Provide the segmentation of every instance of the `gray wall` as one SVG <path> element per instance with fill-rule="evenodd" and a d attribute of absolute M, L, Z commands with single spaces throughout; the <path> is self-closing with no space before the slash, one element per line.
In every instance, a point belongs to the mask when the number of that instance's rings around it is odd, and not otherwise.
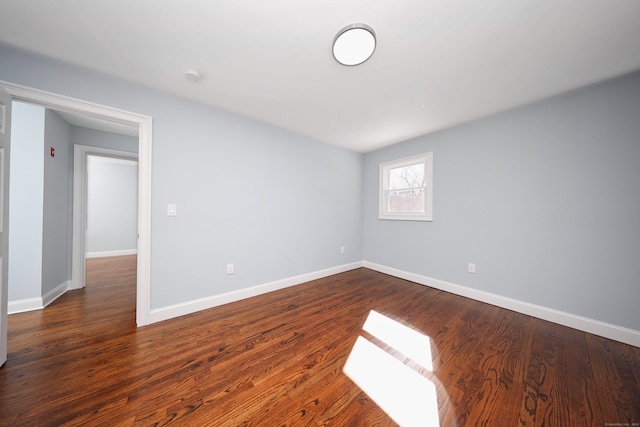
<path fill-rule="evenodd" d="M 42 296 L 71 279 L 71 251 L 72 189 L 69 178 L 72 174 L 73 155 L 70 146 L 70 126 L 52 110 L 45 110 L 44 153 L 44 194 L 43 199 L 40 203 L 43 213 L 42 255 Z M 49 147 L 55 147 L 55 158 L 49 155 Z"/>
<path fill-rule="evenodd" d="M 640 262 L 640 72 L 367 154 L 364 161 L 364 260 L 484 291 L 634 329 L 640 331 Z M 434 157 L 434 221 L 425 223 L 378 220 L 378 164 L 382 162 L 432 150 Z M 467 262 L 477 263 L 477 275 L 466 273 Z"/>
<path fill-rule="evenodd" d="M 362 260 L 361 197 L 361 155 L 300 136 L 274 127 L 101 74 L 0 46 L 0 79 L 143 114 L 153 117 L 153 151 L 151 253 L 151 308 L 154 309 Z M 167 203 L 177 203 L 179 216 L 171 218 L 166 216 Z M 236 274 L 226 275 L 226 263 L 235 263 Z M 340 254 L 340 246 L 346 246 L 346 254 Z"/>
<path fill-rule="evenodd" d="M 9 266 L 8 301 L 13 301 L 41 297 L 42 275 L 42 248 L 43 214 L 42 206 L 44 187 L 44 152 L 43 148 L 45 121 L 45 108 L 29 104 L 14 102 L 11 127 L 12 137 L 10 178 L 9 213 L 10 224 L 9 243 Z"/>
<path fill-rule="evenodd" d="M 88 156 L 87 169 L 87 208 L 86 251 L 88 256 L 105 256 L 105 252 L 119 252 L 137 249 L 137 202 L 138 166 L 137 161 L 114 159 L 106 157 Z"/>

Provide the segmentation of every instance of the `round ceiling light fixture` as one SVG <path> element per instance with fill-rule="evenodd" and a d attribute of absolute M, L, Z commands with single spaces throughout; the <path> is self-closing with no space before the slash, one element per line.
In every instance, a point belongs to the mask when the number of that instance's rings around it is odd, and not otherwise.
<path fill-rule="evenodd" d="M 361 64 L 368 60 L 374 52 L 376 47 L 376 36 L 374 30 L 366 24 L 352 24 L 345 27 L 338 32 L 333 42 L 333 56 L 339 63 L 348 66 L 353 66 Z"/>
<path fill-rule="evenodd" d="M 185 78 L 190 81 L 196 83 L 200 82 L 202 79 L 202 75 L 197 70 L 193 69 L 187 69 L 185 72 Z"/>

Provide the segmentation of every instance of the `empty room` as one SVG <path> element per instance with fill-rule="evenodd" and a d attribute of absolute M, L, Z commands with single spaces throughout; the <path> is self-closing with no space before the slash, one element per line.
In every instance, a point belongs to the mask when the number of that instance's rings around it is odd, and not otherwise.
<path fill-rule="evenodd" d="M 640 1 L 634 0 L 415 1 L 269 2 L 18 0 L 0 0 L 0 273 L 0 426 L 476 426 L 638 426 L 640 422 Z"/>

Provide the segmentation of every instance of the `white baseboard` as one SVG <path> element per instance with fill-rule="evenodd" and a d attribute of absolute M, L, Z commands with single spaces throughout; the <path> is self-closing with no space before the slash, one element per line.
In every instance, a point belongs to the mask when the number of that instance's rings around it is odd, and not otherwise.
<path fill-rule="evenodd" d="M 44 308 L 42 297 L 35 297 L 37 298 L 32 298 L 12 301 L 8 301 L 8 315 L 24 312 L 36 310 Z"/>
<path fill-rule="evenodd" d="M 386 266 L 373 263 L 363 260 L 363 267 L 444 291 L 476 300 L 552 322 L 603 337 L 635 346 L 640 348 L 640 331 L 635 330 L 564 312 L 550 308 L 533 304 L 451 283 L 435 279 Z"/>
<path fill-rule="evenodd" d="M 66 281 L 61 284 L 41 297 L 12 301 L 8 301 L 8 314 L 13 314 L 36 310 L 43 309 L 65 293 L 69 289 L 70 281 Z"/>
<path fill-rule="evenodd" d="M 71 282 L 72 281 L 68 280 L 47 293 L 42 297 L 43 303 L 43 307 L 46 307 L 65 293 L 70 289 Z"/>
<path fill-rule="evenodd" d="M 359 268 L 363 266 L 361 262 L 357 262 L 288 278 L 247 288 L 216 295 L 166 307 L 150 310 L 150 323 L 154 323 L 222 305 L 285 288 Z"/>
<path fill-rule="evenodd" d="M 85 254 L 85 258 L 89 258 L 110 257 L 114 256 L 137 255 L 137 249 L 129 249 L 125 250 L 104 251 L 96 252 L 88 252 Z"/>

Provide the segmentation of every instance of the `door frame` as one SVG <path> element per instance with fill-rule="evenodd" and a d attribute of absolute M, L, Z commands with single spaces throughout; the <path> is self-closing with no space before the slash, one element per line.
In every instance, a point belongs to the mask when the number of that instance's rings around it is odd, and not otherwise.
<path fill-rule="evenodd" d="M 13 100 L 27 102 L 58 110 L 67 111 L 109 121 L 138 127 L 138 223 L 136 313 L 136 323 L 138 327 L 150 324 L 150 258 L 151 246 L 150 242 L 151 230 L 151 177 L 152 155 L 152 117 L 69 97 L 0 80 L 0 86 L 10 94 Z M 72 283 L 79 283 L 76 269 L 72 269 Z M 76 236 L 74 235 L 74 252 Z"/>
<path fill-rule="evenodd" d="M 87 193 L 88 163 L 88 156 L 96 156 L 130 160 L 134 160 L 139 163 L 139 158 L 138 153 L 77 144 L 74 147 L 73 180 L 73 192 L 72 247 L 72 278 L 68 289 L 79 289 L 85 287 L 85 282 L 86 274 L 85 270 L 87 210 L 88 192 Z"/>
<path fill-rule="evenodd" d="M 11 95 L 0 87 L 0 121 L 0 138 L 2 138 L 2 147 L 0 147 L 0 232 L 1 236 L 0 249 L 0 368 L 7 360 L 8 322 L 8 234 L 9 203 L 8 205 L 10 166 L 9 162 L 10 156 L 11 118 L 12 100 Z"/>

